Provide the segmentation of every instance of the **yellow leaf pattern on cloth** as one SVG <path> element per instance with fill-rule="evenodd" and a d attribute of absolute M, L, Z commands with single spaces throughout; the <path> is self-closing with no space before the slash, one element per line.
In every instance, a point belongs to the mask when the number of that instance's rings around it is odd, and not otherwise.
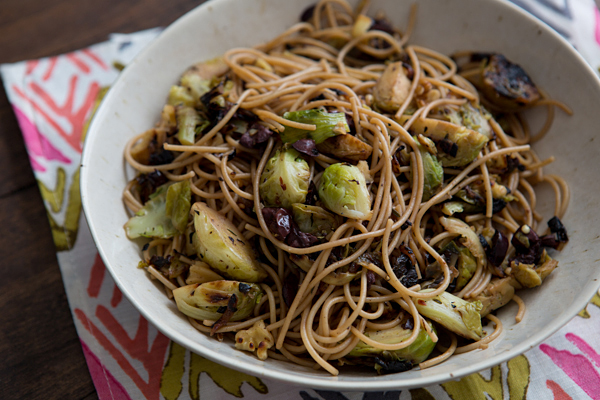
<path fill-rule="evenodd" d="M 600 307 L 600 292 L 597 292 L 591 300 L 589 304 L 592 304 L 598 307 Z M 587 310 L 587 305 L 586 308 L 585 308 L 578 313 L 578 316 L 585 318 L 590 318 L 590 315 Z"/>
<path fill-rule="evenodd" d="M 57 181 L 54 190 L 50 189 L 42 182 L 38 180 L 38 185 L 43 199 L 46 201 L 50 208 L 53 213 L 57 213 L 61 210 L 64 199 L 64 195 L 66 182 L 66 173 L 64 168 L 59 167 L 57 170 Z"/>
<path fill-rule="evenodd" d="M 182 380 L 185 370 L 185 357 L 186 349 L 174 342 L 171 343 L 168 357 L 163 369 L 161 379 L 160 388 L 160 392 L 166 400 L 176 400 L 182 392 L 183 387 Z"/>
<path fill-rule="evenodd" d="M 191 353 L 190 372 L 190 397 L 194 400 L 200 400 L 200 389 L 199 385 L 201 372 L 205 372 L 212 379 L 214 383 L 233 396 L 240 398 L 244 396 L 241 390 L 242 383 L 246 382 L 260 393 L 264 394 L 268 392 L 268 388 L 260 379 L 241 372 L 237 372 L 193 353 Z"/>
<path fill-rule="evenodd" d="M 78 167 L 73 177 L 71 186 L 68 191 L 68 195 L 64 223 L 63 225 L 59 225 L 48 210 L 47 214 L 50 224 L 55 245 L 58 251 L 65 251 L 71 249 L 75 242 L 78 232 L 79 220 L 81 213 L 81 204 L 79 178 L 80 171 Z M 48 190 L 47 194 L 42 191 L 42 196 L 48 203 L 55 202 L 60 196 L 60 203 L 56 204 L 59 210 L 63 208 L 63 195 L 59 196 L 53 191 Z M 55 191 L 58 190 L 64 190 L 64 183 L 61 188 L 60 179 L 61 176 L 59 168 L 58 180 Z M 39 184 L 40 188 L 43 184 Z"/>
<path fill-rule="evenodd" d="M 448 382 L 441 385 L 453 400 L 471 399 L 474 400 L 501 400 L 504 398 L 503 387 L 503 376 L 501 366 L 496 366 L 491 369 L 491 376 L 489 380 L 485 378 L 479 373 L 475 373 L 468 376 L 457 381 Z M 507 382 L 509 389 L 509 394 L 511 399 L 520 399 L 524 398 L 529 384 L 530 372 L 529 362 L 523 354 L 509 361 L 507 364 L 508 369 Z"/>
<path fill-rule="evenodd" d="M 423 388 L 419 388 L 417 389 L 411 389 L 410 392 L 411 396 L 411 400 L 435 400 L 435 397 L 427 390 Z"/>
<path fill-rule="evenodd" d="M 188 353 L 190 361 L 189 366 L 189 395 L 192 400 L 201 400 L 200 378 L 203 371 L 213 380 L 216 385 L 220 387 L 226 392 L 236 397 L 240 398 L 244 397 L 240 387 L 246 382 L 262 395 L 268 393 L 268 388 L 259 378 L 253 377 L 247 374 L 235 371 L 220 365 L 193 353 L 185 351 L 186 349 L 172 341 L 169 352 L 162 374 L 160 386 L 160 392 L 166 400 L 177 400 L 180 396 L 183 390 L 183 380 L 185 372 L 185 367 L 186 353 Z"/>
<path fill-rule="evenodd" d="M 530 365 L 528 359 L 523 354 L 512 359 L 507 362 L 508 369 L 507 380 L 509 391 L 509 399 L 525 399 L 530 379 Z"/>

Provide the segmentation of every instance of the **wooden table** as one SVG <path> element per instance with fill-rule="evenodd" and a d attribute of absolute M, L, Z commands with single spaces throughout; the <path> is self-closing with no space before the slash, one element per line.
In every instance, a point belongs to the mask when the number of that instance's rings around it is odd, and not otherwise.
<path fill-rule="evenodd" d="M 86 364 L 68 305 L 45 210 L 27 155 L 18 125 L 2 86 L 0 96 L 0 271 L 0 399 L 94 399 L 98 398 Z M 107 40 L 109 34 L 115 32 L 127 33 L 158 26 L 166 26 L 185 13 L 203 2 L 202 0 L 126 0 L 49 0 L 2 0 L 0 7 L 0 64 L 61 54 Z"/>

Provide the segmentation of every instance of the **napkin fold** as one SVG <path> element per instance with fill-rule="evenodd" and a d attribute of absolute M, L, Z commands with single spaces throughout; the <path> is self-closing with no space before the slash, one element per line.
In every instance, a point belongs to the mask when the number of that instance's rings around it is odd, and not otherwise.
<path fill-rule="evenodd" d="M 122 295 L 100 259 L 82 212 L 79 191 L 79 168 L 82 146 L 90 119 L 106 91 L 119 74 L 120 69 L 159 34 L 161 29 L 157 28 L 132 34 L 112 34 L 108 41 L 72 53 L 0 66 L 0 71 L 8 97 L 20 126 L 32 167 L 45 203 L 67 296 L 89 369 L 100 399 L 230 399 L 234 398 L 302 400 L 387 399 L 490 399 L 515 398 L 544 399 L 600 399 L 600 296 L 596 294 L 588 307 L 544 343 L 505 363 L 458 380 L 417 389 L 381 393 L 344 393 L 299 388 L 233 371 L 193 353 L 172 342 L 150 325 Z M 592 0 L 514 0 L 513 2 L 542 19 L 571 42 L 596 70 L 600 66 L 600 14 Z"/>

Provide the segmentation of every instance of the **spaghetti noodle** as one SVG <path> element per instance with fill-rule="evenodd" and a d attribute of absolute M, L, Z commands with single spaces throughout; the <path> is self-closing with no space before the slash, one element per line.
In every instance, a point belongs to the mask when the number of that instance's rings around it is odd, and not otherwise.
<path fill-rule="evenodd" d="M 406 33 L 393 28 L 383 15 L 367 17 L 368 1 L 354 11 L 342 0 L 323 0 L 303 14 L 302 21 L 265 45 L 228 50 L 221 59 L 192 67 L 172 90 L 157 127 L 131 139 L 125 151 L 126 160 L 140 175 L 126 186 L 123 202 L 135 214 L 126 226 L 129 237 L 148 236 L 141 264 L 162 283 L 195 328 L 220 338 L 231 337 L 239 348 L 267 356 L 339 374 L 335 365 L 372 365 L 380 372 L 398 372 L 418 364 L 423 369 L 448 359 L 453 354 L 486 347 L 503 331 L 501 321 L 489 313 L 513 300 L 519 305 L 518 322 L 524 317 L 525 304 L 514 290 L 539 285 L 557 265 L 545 248 L 559 248 L 568 240 L 561 221 L 570 197 L 566 181 L 555 175 L 545 175 L 542 168 L 554 159 L 541 160 L 528 144 L 543 139 L 552 121 L 555 107 L 570 111 L 541 92 L 510 97 L 499 89 L 490 94 L 489 81 L 498 85 L 497 71 L 519 67 L 494 54 L 461 53 L 452 58 L 408 42 L 417 9 L 413 8 Z M 536 234 L 542 218 L 536 210 L 535 184 L 546 182 L 555 190 L 555 215 L 543 237 Z M 531 132 L 520 112 L 539 105 L 548 108 L 548 119 L 539 132 Z M 333 188 L 350 182 L 365 189 L 367 195 L 347 189 L 343 198 L 330 199 Z M 494 322 L 495 328 L 488 336 L 481 328 L 482 316 Z M 436 353 L 438 337 L 452 343 Z M 223 232 L 229 231 L 221 242 L 207 235 Z M 516 83 L 526 86 L 531 83 L 526 74 Z M 288 168 L 287 172 L 277 175 L 277 168 Z"/>

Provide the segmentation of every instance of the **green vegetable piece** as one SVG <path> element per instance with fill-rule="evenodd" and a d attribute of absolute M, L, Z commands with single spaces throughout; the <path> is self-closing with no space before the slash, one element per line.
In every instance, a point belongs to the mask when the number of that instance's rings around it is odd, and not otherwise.
<path fill-rule="evenodd" d="M 460 291 L 469 281 L 472 277 L 477 267 L 477 262 L 469 250 L 465 247 L 457 245 L 453 240 L 440 251 L 444 252 L 449 251 L 457 255 L 456 262 L 456 268 L 458 271 L 458 275 L 456 283 L 455 291 Z"/>
<path fill-rule="evenodd" d="M 166 211 L 167 191 L 170 184 L 166 184 L 159 187 L 139 211 L 131 218 L 127 222 L 124 227 L 127 235 L 129 239 L 133 239 L 141 237 L 157 238 L 161 238 L 165 239 L 170 238 L 179 233 L 173 225 L 171 217 L 167 216 Z"/>
<path fill-rule="evenodd" d="M 319 182 L 318 189 L 319 197 L 326 208 L 344 217 L 360 220 L 370 220 L 372 216 L 370 193 L 367 188 L 365 178 L 360 169 L 355 166 L 345 163 L 340 163 L 331 165 L 325 169 Z"/>
<path fill-rule="evenodd" d="M 474 299 L 481 301 L 483 307 L 481 313 L 482 317 L 486 315 L 490 312 L 507 304 L 513 298 L 516 289 L 511 285 L 512 277 L 500 278 L 493 278 L 482 292 Z"/>
<path fill-rule="evenodd" d="M 178 130 L 177 137 L 180 143 L 184 145 L 192 145 L 195 143 L 196 127 L 201 124 L 201 119 L 199 115 L 193 107 L 185 106 L 178 106 L 176 110 L 177 126 Z"/>
<path fill-rule="evenodd" d="M 166 216 L 170 218 L 173 226 L 180 233 L 184 233 L 185 230 L 188 223 L 191 204 L 191 190 L 189 181 L 187 180 L 172 184 L 168 188 L 166 198 Z"/>
<path fill-rule="evenodd" d="M 175 85 L 170 88 L 167 104 L 175 106 L 182 105 L 184 106 L 193 107 L 195 103 L 194 99 L 188 90 L 181 86 Z"/>
<path fill-rule="evenodd" d="M 443 169 L 437 157 L 426 150 L 425 146 L 419 144 L 418 147 L 423 160 L 424 176 L 423 200 L 427 201 L 436 193 L 437 189 L 441 184 L 443 180 Z M 417 167 L 411 164 L 411 175 L 412 177 L 412 172 Z"/>
<path fill-rule="evenodd" d="M 261 282 L 267 275 L 258 262 L 254 250 L 231 221 L 203 203 L 198 202 L 191 207 L 194 215 L 194 222 L 195 234 L 192 238 L 193 244 L 200 259 L 208 264 L 227 278 L 250 282 Z"/>
<path fill-rule="evenodd" d="M 263 295 L 261 288 L 256 284 L 233 281 L 221 280 L 198 284 L 194 284 L 180 287 L 172 291 L 178 308 L 182 313 L 192 318 L 199 320 L 218 320 L 222 314 L 218 312 L 220 307 L 226 307 L 231 296 L 235 295 L 237 299 L 236 309 L 237 309 L 229 321 L 239 321 L 251 315 L 256 304 Z"/>
<path fill-rule="evenodd" d="M 430 299 L 418 299 L 415 303 L 419 313 L 443 326 L 447 329 L 464 337 L 470 339 L 477 341 L 483 338 L 484 333 L 482 328 L 480 312 L 483 308 L 481 301 L 466 301 L 447 292 L 443 292 L 439 295 Z M 419 293 L 428 293 L 435 289 L 424 289 Z"/>
<path fill-rule="evenodd" d="M 476 106 L 469 102 L 467 102 L 459 107 L 458 111 L 449 112 L 446 116 L 449 121 L 457 125 L 461 125 L 478 132 L 490 139 L 493 135 L 489 120 L 491 119 L 491 115 L 482 105 Z"/>
<path fill-rule="evenodd" d="M 545 278 L 558 266 L 558 262 L 550 257 L 544 249 L 541 259 L 537 265 L 529 264 L 525 264 L 514 261 L 511 262 L 511 274 L 522 287 L 529 288 L 540 286 Z"/>
<path fill-rule="evenodd" d="M 474 130 L 445 121 L 428 118 L 421 119 L 417 118 L 413 123 L 409 129 L 416 135 L 422 134 L 435 142 L 443 140 L 449 140 L 457 145 L 457 152 L 455 156 L 441 152 L 438 153 L 438 158 L 443 167 L 462 167 L 472 162 L 478 155 L 489 139 L 484 135 Z M 400 123 L 405 123 L 411 116 L 404 116 L 400 118 Z"/>
<path fill-rule="evenodd" d="M 302 232 L 313 234 L 321 238 L 325 237 L 331 232 L 338 228 L 340 224 L 339 217 L 327 211 L 321 207 L 296 203 L 292 205 L 292 211 L 293 217 Z"/>
<path fill-rule="evenodd" d="M 186 88 L 191 96 L 194 100 L 197 106 L 200 102 L 200 97 L 207 93 L 212 87 L 210 79 L 202 79 L 202 77 L 197 74 L 193 74 L 184 74 L 181 79 L 181 85 Z"/>
<path fill-rule="evenodd" d="M 316 125 L 316 129 L 312 131 L 289 127 L 285 127 L 284 131 L 279 133 L 283 142 L 288 143 L 293 143 L 300 139 L 309 138 L 313 139 L 317 145 L 329 138 L 337 135 L 334 129 L 344 132 L 350 132 L 344 113 L 331 113 L 318 109 L 311 109 L 284 113 L 283 118 L 293 121 L 308 124 L 312 124 Z"/>
<path fill-rule="evenodd" d="M 386 361 L 399 360 L 408 361 L 413 364 L 417 364 L 426 360 L 435 347 L 436 344 L 427 333 L 426 329 L 421 329 L 415 341 L 407 347 L 398 350 L 390 351 L 375 348 L 361 341 L 356 346 L 348 355 L 348 357 L 378 357 Z M 385 344 L 397 344 L 407 340 L 412 334 L 412 330 L 404 329 L 400 325 L 386 330 L 365 332 L 365 335 L 374 341 Z M 427 321 L 433 331 L 435 332 L 432 322 Z"/>
<path fill-rule="evenodd" d="M 289 148 L 282 150 L 278 150 L 274 156 L 269 159 L 260 178 L 259 193 L 265 205 L 271 207 L 281 207 L 289 209 L 295 203 L 305 203 L 310 181 L 310 169 L 307 163 L 296 150 Z"/>
<path fill-rule="evenodd" d="M 456 233 L 462 236 L 461 244 L 465 246 L 480 264 L 485 265 L 487 264 L 485 251 L 477 235 L 468 224 L 456 218 L 447 217 L 440 217 L 439 221 L 446 230 L 452 233 Z"/>

